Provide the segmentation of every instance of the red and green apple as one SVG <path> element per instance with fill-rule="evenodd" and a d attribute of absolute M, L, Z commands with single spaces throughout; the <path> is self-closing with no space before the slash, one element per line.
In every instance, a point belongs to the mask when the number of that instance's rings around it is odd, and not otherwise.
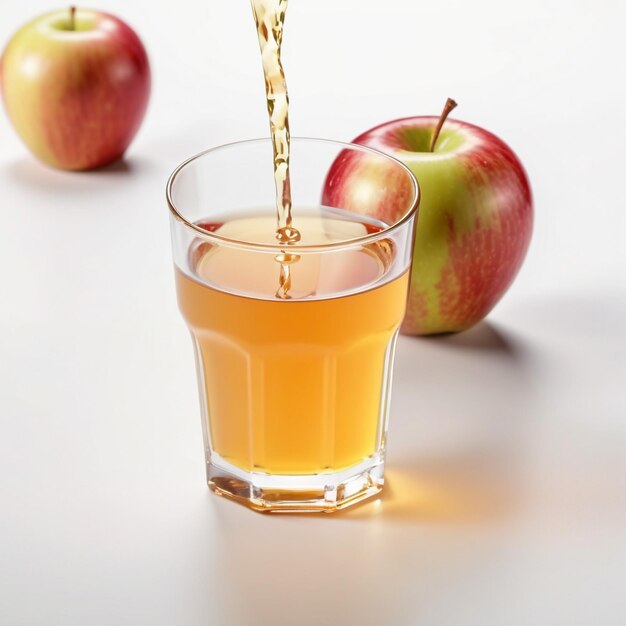
<path fill-rule="evenodd" d="M 499 138 L 482 128 L 457 120 L 443 121 L 455 103 L 451 100 L 441 117 L 409 117 L 382 124 L 358 136 L 353 142 L 386 152 L 406 164 L 414 174 L 421 188 L 407 311 L 401 332 L 418 335 L 462 331 L 482 320 L 500 299 L 515 278 L 526 254 L 532 232 L 533 208 L 530 185 L 524 169 L 514 152 Z M 374 216 L 388 222 L 398 218 L 405 205 L 403 199 L 410 190 L 399 188 L 398 181 L 390 178 L 384 169 L 372 167 L 365 154 L 349 160 L 340 155 L 329 171 L 322 199 L 323 204 L 351 208 L 363 203 L 362 178 L 373 176 L 386 181 L 386 197 L 377 199 L 372 205 Z"/>
<path fill-rule="evenodd" d="M 71 8 L 42 15 L 23 26 L 9 41 L 0 61 L 0 84 L 5 107 L 16 130 L 29 149 L 45 163 L 62 169 L 83 170 L 99 167 L 119 159 L 123 154 L 139 128 L 147 106 L 150 90 L 150 72 L 147 54 L 137 34 L 126 23 L 114 16 L 100 11 Z"/>

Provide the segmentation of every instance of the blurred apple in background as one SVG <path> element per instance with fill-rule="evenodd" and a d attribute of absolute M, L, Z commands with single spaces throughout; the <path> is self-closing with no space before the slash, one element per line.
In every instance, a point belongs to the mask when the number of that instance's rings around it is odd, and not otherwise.
<path fill-rule="evenodd" d="M 506 144 L 488 131 L 464 122 L 444 119 L 456 103 L 449 100 L 441 117 L 412 117 L 388 122 L 363 133 L 353 142 L 381 150 L 404 162 L 416 176 L 420 187 L 420 199 L 408 306 L 402 329 L 405 334 L 430 334 L 465 330 L 483 319 L 503 295 L 515 277 L 525 256 L 532 232 L 533 210 L 530 186 L 525 172 L 518 158 Z M 366 156 L 350 162 L 340 155 L 329 172 L 321 202 L 333 206 L 351 206 L 363 201 L 363 180 L 369 176 L 386 178 L 386 172 L 371 167 Z M 411 190 L 398 189 L 396 180 L 387 179 L 387 198 L 375 200 L 375 217 L 387 221 L 395 219 L 404 195 Z"/>
<path fill-rule="evenodd" d="M 147 106 L 150 90 L 150 69 L 145 49 L 135 32 L 121 20 L 107 13 L 73 7 L 41 16 L 22 27 L 9 42 L 2 56 L 0 67 L 0 80 L 5 107 L 16 130 L 30 150 L 45 163 L 62 169 L 85 170 L 103 166 L 121 157 L 139 128 Z"/>

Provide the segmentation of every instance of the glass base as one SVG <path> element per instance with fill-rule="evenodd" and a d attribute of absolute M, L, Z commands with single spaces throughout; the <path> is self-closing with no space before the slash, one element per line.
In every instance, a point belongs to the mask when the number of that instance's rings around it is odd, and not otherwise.
<path fill-rule="evenodd" d="M 330 513 L 347 507 L 377 494 L 382 490 L 384 482 L 384 459 L 382 454 L 375 455 L 364 462 L 339 472 L 310 475 L 277 475 L 243 471 L 225 461 L 214 453 L 207 467 L 208 487 L 216 494 L 227 497 L 260 512 L 321 512 Z"/>

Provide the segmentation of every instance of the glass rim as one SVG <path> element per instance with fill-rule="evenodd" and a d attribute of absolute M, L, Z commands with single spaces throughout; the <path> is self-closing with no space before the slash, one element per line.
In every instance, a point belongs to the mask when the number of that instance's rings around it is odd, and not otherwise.
<path fill-rule="evenodd" d="M 358 144 L 323 138 L 303 137 L 291 137 L 291 141 L 299 143 L 322 143 L 335 145 L 346 149 L 359 151 L 373 154 L 394 163 L 407 173 L 412 186 L 413 194 L 413 201 L 398 220 L 392 224 L 385 227 L 380 231 L 348 239 L 320 244 L 311 244 L 301 245 L 296 243 L 288 245 L 289 250 L 295 252 L 313 252 L 372 243 L 399 229 L 410 220 L 417 212 L 421 197 L 419 184 L 409 167 L 394 157 L 374 148 Z M 252 144 L 271 143 L 271 138 L 265 137 L 229 142 L 202 151 L 188 158 L 177 166 L 170 175 L 166 184 L 166 201 L 171 215 L 184 226 L 192 230 L 203 238 L 216 244 L 257 251 L 265 251 L 275 253 L 286 248 L 286 244 L 277 243 L 273 244 L 248 241 L 221 236 L 211 231 L 206 230 L 185 218 L 177 208 L 172 196 L 172 188 L 178 175 L 186 166 L 211 153 L 241 145 Z"/>

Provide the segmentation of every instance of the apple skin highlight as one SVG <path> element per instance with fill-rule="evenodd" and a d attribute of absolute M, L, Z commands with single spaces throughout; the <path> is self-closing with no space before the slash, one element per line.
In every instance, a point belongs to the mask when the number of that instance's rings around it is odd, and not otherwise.
<path fill-rule="evenodd" d="M 488 131 L 464 122 L 453 120 L 446 120 L 433 153 L 428 151 L 431 138 L 438 121 L 436 116 L 404 118 L 380 125 L 360 135 L 353 142 L 383 151 L 405 163 L 417 178 L 420 188 L 420 197 L 410 289 L 406 315 L 401 329 L 404 334 L 421 335 L 462 331 L 481 321 L 502 297 L 518 273 L 530 243 L 533 221 L 533 202 L 528 178 L 518 158 L 504 142 Z M 357 191 L 367 176 L 385 177 L 385 171 L 375 171 L 370 163 L 344 163 L 340 155 L 330 169 L 322 200 L 333 206 L 356 206 L 365 196 Z M 387 180 L 387 201 L 381 204 L 387 214 L 374 216 L 389 223 L 397 219 L 402 202 L 394 203 L 393 196 L 403 197 L 405 190 L 397 188 L 393 180 Z"/>
<path fill-rule="evenodd" d="M 131 28 L 115 16 L 94 10 L 77 9 L 72 25 L 69 10 L 58 11 L 38 17 L 21 28 L 8 43 L 0 62 L 0 81 L 5 108 L 16 130 L 26 145 L 40 160 L 54 167 L 70 170 L 87 170 L 103 166 L 120 158 L 139 129 L 148 104 L 151 80 L 148 58 L 142 42 Z"/>

